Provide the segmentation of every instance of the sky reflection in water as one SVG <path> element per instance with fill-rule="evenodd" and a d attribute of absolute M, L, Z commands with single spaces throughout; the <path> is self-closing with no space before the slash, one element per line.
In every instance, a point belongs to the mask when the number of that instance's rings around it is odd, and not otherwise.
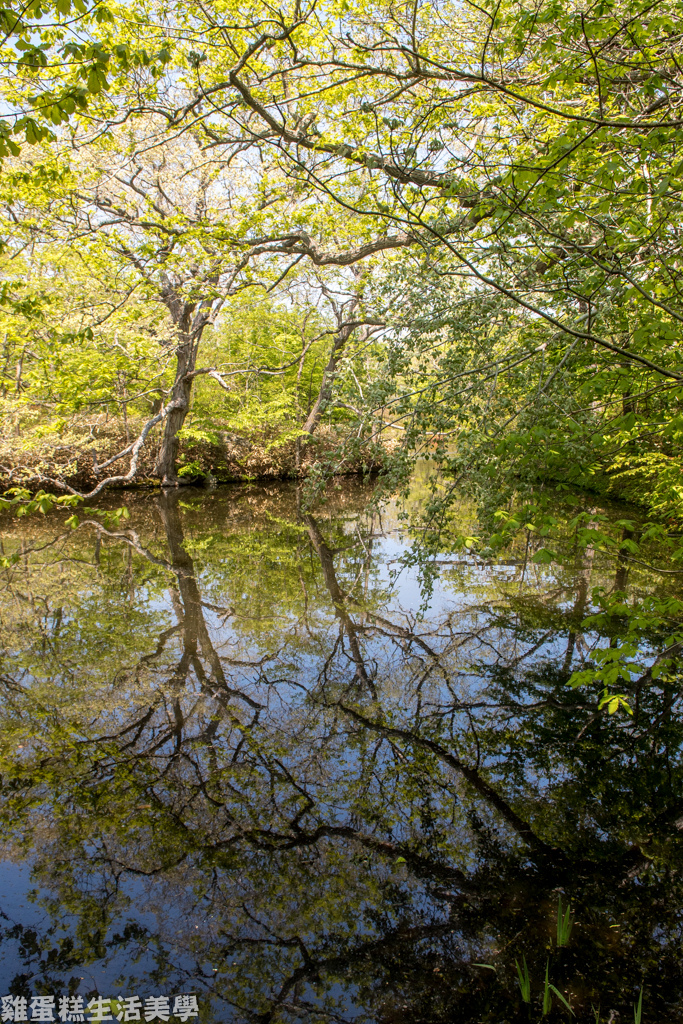
<path fill-rule="evenodd" d="M 103 994 L 198 992 L 204 1021 L 492 1022 L 541 1020 L 545 971 L 580 1021 L 629 1021 L 644 977 L 643 1021 L 681 1021 L 681 826 L 683 819 L 678 694 L 650 683 L 639 696 L 636 718 L 596 714 L 596 693 L 570 690 L 565 681 L 596 639 L 581 630 L 593 586 L 661 587 L 596 552 L 578 552 L 561 567 L 532 565 L 524 549 L 509 551 L 492 565 L 460 552 L 439 555 L 439 575 L 425 613 L 417 569 L 396 570 L 412 539 L 402 533 L 392 505 L 373 515 L 365 511 L 370 487 L 351 480 L 314 516 L 303 512 L 292 485 L 129 497 L 131 518 L 113 530 L 88 522 L 71 532 L 59 516 L 7 525 L 2 552 L 22 556 L 2 574 L 2 811 L 4 850 L 0 960 L 2 992 Z M 570 901 L 575 921 L 567 946 L 557 946 L 558 898 Z M 523 1002 L 514 963 L 528 962 L 532 1002 Z M 547 1021 L 571 1019 L 555 995 Z"/>

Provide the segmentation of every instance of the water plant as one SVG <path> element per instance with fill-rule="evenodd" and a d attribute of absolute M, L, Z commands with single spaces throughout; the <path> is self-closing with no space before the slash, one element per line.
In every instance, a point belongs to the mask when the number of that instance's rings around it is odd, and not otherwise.
<path fill-rule="evenodd" d="M 531 1003 L 531 985 L 527 962 L 524 954 L 522 957 L 522 968 L 516 959 L 515 962 L 518 976 L 521 995 L 524 1002 Z"/>
<path fill-rule="evenodd" d="M 557 926 L 557 946 L 562 947 L 568 945 L 574 921 L 571 912 L 571 906 L 569 902 L 565 911 L 563 914 L 562 899 L 561 894 L 558 901 Z"/>
<path fill-rule="evenodd" d="M 574 1015 L 570 1005 L 565 997 L 549 980 L 549 961 L 547 959 L 544 983 L 543 1002 L 543 1016 L 546 1016 L 550 1011 L 552 1007 L 552 995 L 555 995 L 572 1015 Z"/>

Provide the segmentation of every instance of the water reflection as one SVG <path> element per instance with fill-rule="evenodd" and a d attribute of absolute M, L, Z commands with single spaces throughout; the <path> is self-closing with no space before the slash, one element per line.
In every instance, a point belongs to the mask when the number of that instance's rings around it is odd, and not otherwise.
<path fill-rule="evenodd" d="M 206 1021 L 491 1022 L 541 1020 L 545 972 L 580 1021 L 628 1021 L 644 978 L 644 1021 L 682 1021 L 680 836 L 683 823 L 678 695 L 669 683 L 640 680 L 635 719 L 597 713 L 595 693 L 569 690 L 565 681 L 595 640 L 581 630 L 593 586 L 647 588 L 655 582 L 596 551 L 577 551 L 567 568 L 533 566 L 523 547 L 488 565 L 466 555 L 444 555 L 429 609 L 422 619 L 416 574 L 391 575 L 405 543 L 391 509 L 366 514 L 367 489 L 351 482 L 316 516 L 300 511 L 296 489 L 290 487 L 130 498 L 131 520 L 113 529 L 93 519 L 72 532 L 58 520 L 10 526 L 3 551 L 21 558 L 4 573 L 2 595 L 2 826 L 7 869 L 3 903 L 2 990 L 15 994 L 197 991 Z M 576 918 L 568 943 L 557 946 L 558 899 Z M 528 963 L 532 1003 L 523 1001 L 515 962 Z M 548 1020 L 569 1020 L 569 1012 L 553 992 Z M 22 885 L 34 890 L 35 902 L 20 906 Z"/>

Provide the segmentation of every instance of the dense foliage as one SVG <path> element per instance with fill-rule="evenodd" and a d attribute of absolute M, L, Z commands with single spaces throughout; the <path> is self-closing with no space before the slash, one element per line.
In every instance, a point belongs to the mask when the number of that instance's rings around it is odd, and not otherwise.
<path fill-rule="evenodd" d="M 357 436 L 372 434 L 386 402 L 411 451 L 432 432 L 453 442 L 448 464 L 460 471 L 562 478 L 583 484 L 617 480 L 633 492 L 646 480 L 652 512 L 679 515 L 680 295 L 681 143 L 678 3 L 418 5 L 352 3 L 238 8 L 225 1 L 206 8 L 195 4 L 30 8 L 5 41 L 6 68 L 19 46 L 32 56 L 4 86 L 9 107 L 31 103 L 53 123 L 4 164 L 5 258 L 5 391 L 44 423 L 95 409 L 121 417 L 151 405 L 164 436 L 154 472 L 167 483 L 176 480 L 177 437 L 191 408 L 193 380 L 209 372 L 226 389 L 225 366 L 244 386 L 239 408 L 253 408 L 251 353 L 205 362 L 198 350 L 208 329 L 214 354 L 222 323 L 234 322 L 232 300 L 247 290 L 265 291 L 300 338 L 301 373 L 282 380 L 280 407 L 312 433 L 311 409 L 341 407 L 358 420 Z M 44 97 L 73 87 L 74 76 L 88 79 L 89 96 L 57 116 Z M 329 359 L 303 365 L 311 315 L 319 331 L 332 330 Z M 347 368 L 349 346 L 367 347 L 368 332 L 384 330 L 384 373 L 373 356 Z M 234 420 L 237 385 L 231 377 L 222 419 Z M 308 379 L 311 401 L 302 409 L 301 380 Z M 105 74 L 87 65 L 94 53 Z"/>

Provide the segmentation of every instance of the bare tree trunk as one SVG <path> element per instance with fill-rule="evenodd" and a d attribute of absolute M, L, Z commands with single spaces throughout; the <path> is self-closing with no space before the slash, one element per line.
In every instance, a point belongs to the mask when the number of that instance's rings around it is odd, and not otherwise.
<path fill-rule="evenodd" d="M 175 382 L 169 400 L 176 404 L 164 421 L 163 432 L 154 472 L 160 478 L 162 487 L 177 487 L 179 483 L 176 471 L 176 465 L 179 443 L 178 436 L 189 410 L 193 377 L 189 376 L 195 368 L 196 348 L 192 338 L 185 336 L 178 346 Z"/>
<path fill-rule="evenodd" d="M 332 390 L 339 362 L 348 341 L 356 327 L 357 323 L 349 323 L 341 327 L 334 337 L 328 363 L 324 370 L 318 395 L 303 426 L 303 430 L 312 435 L 318 426 L 321 416 L 327 407 L 332 397 Z M 354 306 L 358 304 L 356 299 Z"/>
<path fill-rule="evenodd" d="M 154 473 L 160 478 L 162 487 L 177 487 L 179 483 L 176 466 L 179 442 L 177 436 L 183 425 L 190 407 L 190 399 L 198 351 L 204 329 L 211 318 L 212 311 L 217 308 L 213 299 L 204 298 L 199 301 L 184 299 L 180 293 L 182 283 L 174 282 L 167 274 L 161 273 L 161 298 L 171 315 L 177 333 L 176 364 L 175 380 L 168 403 L 171 407 L 165 419 L 162 438 L 156 462 Z"/>

